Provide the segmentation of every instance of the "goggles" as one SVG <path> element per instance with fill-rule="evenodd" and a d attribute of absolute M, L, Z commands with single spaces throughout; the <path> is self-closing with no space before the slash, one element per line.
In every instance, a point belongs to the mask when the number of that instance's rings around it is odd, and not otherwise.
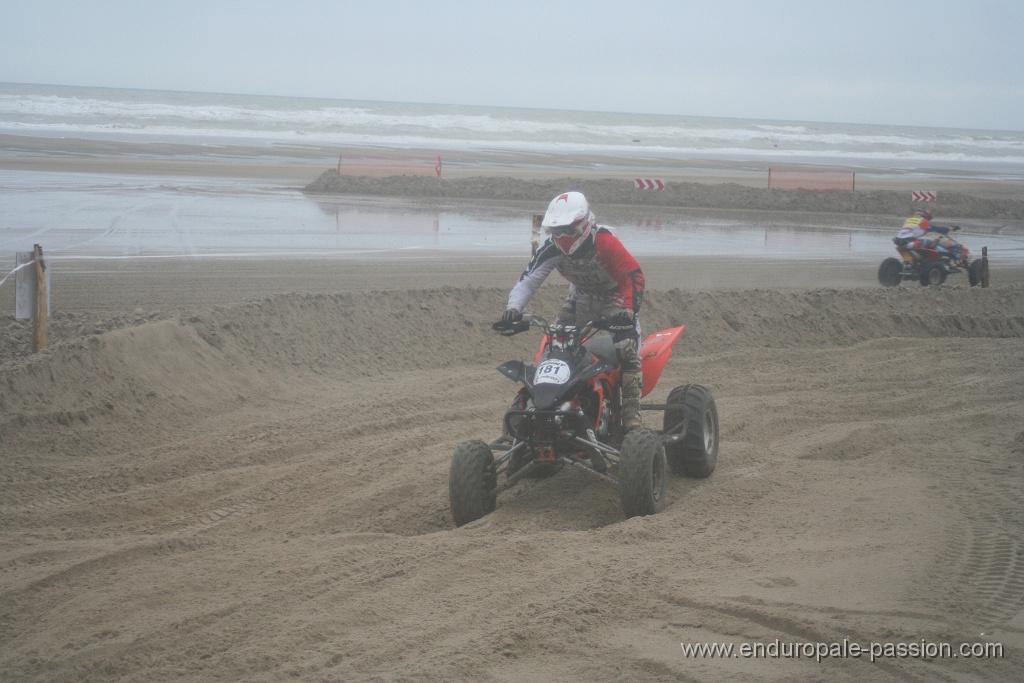
<path fill-rule="evenodd" d="M 583 218 L 568 225 L 562 226 L 547 227 L 545 229 L 548 234 L 554 238 L 576 236 L 580 234 L 580 227 L 583 223 Z"/>

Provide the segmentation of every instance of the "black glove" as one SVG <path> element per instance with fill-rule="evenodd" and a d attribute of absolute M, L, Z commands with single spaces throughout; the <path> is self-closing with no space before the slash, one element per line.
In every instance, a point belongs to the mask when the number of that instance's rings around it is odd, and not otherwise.
<path fill-rule="evenodd" d="M 958 231 L 960 230 L 960 226 L 956 225 L 954 226 L 952 226 L 951 229 L 953 231 Z"/>
<path fill-rule="evenodd" d="M 523 317 L 521 312 L 515 309 L 510 308 L 505 311 L 501 319 L 492 325 L 492 330 L 504 336 L 511 336 L 530 328 L 528 323 L 523 323 Z"/>

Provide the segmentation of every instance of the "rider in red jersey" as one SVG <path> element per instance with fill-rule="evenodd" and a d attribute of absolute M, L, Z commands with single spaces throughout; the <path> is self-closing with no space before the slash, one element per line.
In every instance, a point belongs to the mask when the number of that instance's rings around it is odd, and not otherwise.
<path fill-rule="evenodd" d="M 556 270 L 570 282 L 569 293 L 557 319 L 564 323 L 586 322 L 599 317 L 610 319 L 616 353 L 622 372 L 622 427 L 627 431 L 641 426 L 639 406 L 642 389 L 639 313 L 645 287 L 645 279 L 639 264 L 607 226 L 598 226 L 585 196 L 579 192 L 567 192 L 557 196 L 551 201 L 542 221 L 542 228 L 549 237 L 536 251 L 527 268 L 509 294 L 503 322 L 514 322 L 522 318 L 522 311 L 551 272 Z"/>

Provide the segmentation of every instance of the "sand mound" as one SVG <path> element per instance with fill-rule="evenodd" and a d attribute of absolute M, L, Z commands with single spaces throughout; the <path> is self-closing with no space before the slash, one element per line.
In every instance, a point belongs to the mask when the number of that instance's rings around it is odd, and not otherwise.
<path fill-rule="evenodd" d="M 908 192 L 881 191 L 831 192 L 783 191 L 749 187 L 734 183 L 671 182 L 663 191 L 642 193 L 622 179 L 559 178 L 538 180 L 501 177 L 480 177 L 445 179 L 410 176 L 379 178 L 344 176 L 329 168 L 302 190 L 311 194 L 340 194 L 434 198 L 452 198 L 536 202 L 538 197 L 551 197 L 570 188 L 581 190 L 597 206 L 617 204 L 630 205 L 757 210 L 762 211 L 801 211 L 905 216 L 915 209 Z M 958 192 L 942 192 L 942 216 L 947 220 L 966 218 L 1024 220 L 1024 201 L 1009 199 L 985 199 Z"/>
<path fill-rule="evenodd" d="M 457 442 L 494 437 L 514 387 L 493 369 L 500 361 L 533 354 L 539 337 L 497 338 L 488 327 L 505 300 L 505 289 L 451 287 L 408 291 L 283 295 L 183 316 L 123 319 L 64 336 L 43 354 L 6 360 L 0 385 L 2 643 L 0 665 L 11 679 L 198 680 L 614 680 L 737 679 L 831 680 L 969 678 L 1019 680 L 1020 611 L 1024 606 L 1024 539 L 1018 521 L 1024 505 L 1024 291 L 1021 287 L 779 291 L 651 291 L 643 319 L 648 332 L 681 322 L 689 327 L 652 399 L 660 400 L 679 383 L 702 382 L 715 391 L 723 426 L 720 467 L 708 481 L 671 480 L 668 508 L 656 517 L 624 520 L 614 489 L 574 470 L 502 493 L 496 513 L 455 530 L 447 506 L 447 467 Z M 1005 659 L 769 661 L 684 658 L 679 642 L 976 642 L 983 630 L 1008 648 Z M 562 291 L 552 286 L 537 299 L 535 311 L 554 312 Z"/>
<path fill-rule="evenodd" d="M 443 287 L 439 289 L 328 295 L 280 295 L 237 307 L 221 308 L 192 316 L 152 321 L 141 315 L 116 317 L 87 328 L 72 321 L 63 329 L 58 318 L 59 341 L 46 352 L 24 360 L 9 360 L 3 366 L 9 379 L 0 396 L 9 424 L 45 415 L 64 425 L 73 414 L 83 419 L 112 409 L 112 402 L 133 407 L 145 398 L 174 397 L 200 409 L 215 398 L 231 400 L 253 376 L 275 375 L 276 381 L 288 381 L 287 372 L 367 377 L 386 371 L 419 370 L 491 362 L 502 343 L 489 329 L 506 296 L 506 289 Z M 846 290 L 703 292 L 669 291 L 649 294 L 643 318 L 645 333 L 682 323 L 688 326 L 686 348 L 694 354 L 720 349 L 840 346 L 881 338 L 1024 337 L 1024 300 L 1019 286 L 997 289 Z M 561 291 L 551 288 L 533 302 L 535 311 L 556 310 Z"/>

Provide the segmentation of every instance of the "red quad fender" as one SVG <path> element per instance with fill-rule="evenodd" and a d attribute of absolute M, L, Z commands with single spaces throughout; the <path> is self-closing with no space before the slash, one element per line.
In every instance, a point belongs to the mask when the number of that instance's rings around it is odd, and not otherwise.
<path fill-rule="evenodd" d="M 640 352 L 643 382 L 642 396 L 648 395 L 655 387 L 665 366 L 672 354 L 672 347 L 685 330 L 685 325 L 656 332 L 643 341 Z"/>

